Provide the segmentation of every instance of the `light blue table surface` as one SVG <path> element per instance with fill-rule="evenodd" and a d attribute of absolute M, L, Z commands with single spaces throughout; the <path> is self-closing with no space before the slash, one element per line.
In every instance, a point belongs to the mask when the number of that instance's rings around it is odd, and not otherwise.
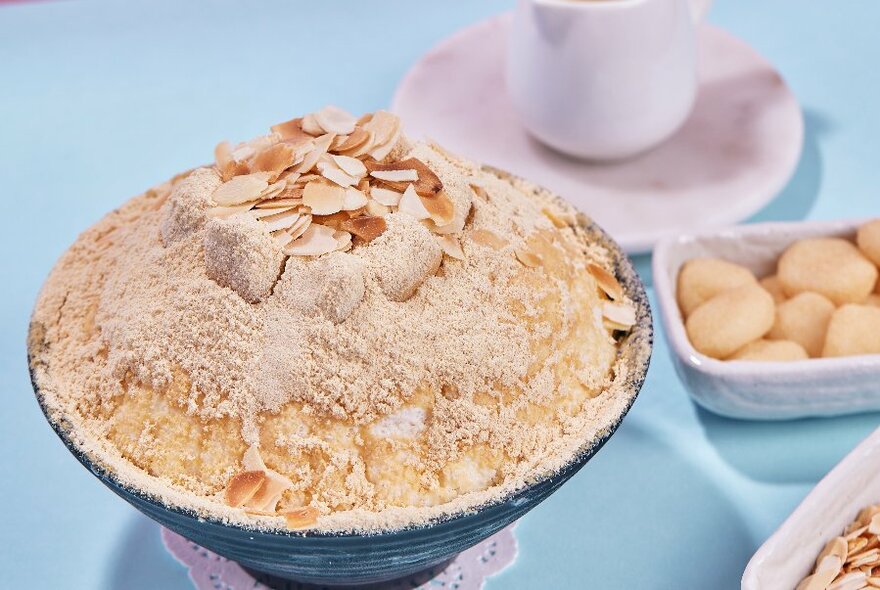
<path fill-rule="evenodd" d="M 188 588 L 186 573 L 161 548 L 158 527 L 118 499 L 81 468 L 48 428 L 32 396 L 25 361 L 25 332 L 34 297 L 54 261 L 79 232 L 123 200 L 178 171 L 207 161 L 218 139 L 244 139 L 264 131 L 267 125 L 333 101 L 357 113 L 387 106 L 400 75 L 432 45 L 458 28 L 510 7 L 511 1 L 254 2 L 214 1 L 69 1 L 0 6 L 0 294 L 0 374 L 4 388 L 0 418 L 0 588 Z M 695 408 L 675 374 L 659 328 L 652 366 L 640 398 L 615 437 L 584 470 L 519 524 L 520 555 L 515 565 L 488 583 L 488 589 L 559 588 L 738 589 L 742 570 L 754 551 L 826 472 L 880 421 L 880 415 L 766 424 L 722 419 Z M 779 68 L 804 106 L 807 142 L 796 175 L 783 194 L 753 220 L 822 219 L 880 214 L 880 66 L 880 4 L 874 0 L 835 2 L 720 0 L 709 19 L 750 42 Z M 638 267 L 649 281 L 649 259 L 638 258 Z"/>

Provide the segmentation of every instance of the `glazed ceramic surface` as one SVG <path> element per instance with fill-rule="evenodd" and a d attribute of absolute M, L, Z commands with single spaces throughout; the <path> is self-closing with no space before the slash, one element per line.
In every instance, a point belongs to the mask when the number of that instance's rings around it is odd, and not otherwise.
<path fill-rule="evenodd" d="M 260 531 L 227 524 L 215 519 L 202 517 L 180 508 L 167 506 L 147 494 L 122 484 L 115 476 L 96 465 L 74 444 L 62 425 L 50 421 L 52 427 L 68 448 L 86 468 L 115 493 L 155 521 L 199 545 L 246 567 L 275 577 L 317 584 L 344 585 L 375 583 L 413 574 L 442 563 L 502 529 L 539 504 L 584 466 L 612 435 L 635 399 L 646 376 L 653 338 L 651 313 L 644 287 L 628 259 L 614 242 L 596 225 L 582 216 L 581 222 L 590 239 L 605 246 L 614 258 L 615 273 L 624 289 L 636 305 L 637 323 L 621 343 L 619 353 L 631 365 L 627 385 L 628 399 L 623 414 L 613 417 L 604 434 L 597 439 L 584 441 L 581 450 L 559 471 L 497 501 L 424 525 L 366 535 L 283 531 Z M 41 394 L 34 380 L 32 367 L 32 380 L 38 400 L 45 413 Z M 492 170 L 500 176 L 506 176 L 502 171 Z"/>
<path fill-rule="evenodd" d="M 391 108 L 401 116 L 411 137 L 430 137 L 455 152 L 517 173 L 553 190 L 597 221 L 628 253 L 648 253 L 658 239 L 690 231 L 698 219 L 701 228 L 724 227 L 752 215 L 778 195 L 796 167 L 803 142 L 803 120 L 799 103 L 774 67 L 746 43 L 715 27 L 704 24 L 698 28 L 699 88 L 693 112 L 678 132 L 657 148 L 628 160 L 603 164 L 571 159 L 535 141 L 522 124 L 505 89 L 504 66 L 511 16 L 501 15 L 464 29 L 438 44 L 411 68 L 398 86 Z"/>
<path fill-rule="evenodd" d="M 675 286 L 679 269 L 687 260 L 698 257 L 717 257 L 746 266 L 760 278 L 775 272 L 776 260 L 790 244 L 798 239 L 823 236 L 854 238 L 859 221 L 833 221 L 829 222 L 772 223 L 741 226 L 716 232 L 683 236 L 662 241 L 654 250 L 653 277 L 661 318 L 677 372 L 696 401 L 707 409 L 726 416 L 751 419 L 787 419 L 811 416 L 829 416 L 880 410 L 880 355 L 871 355 L 786 362 L 719 361 L 698 353 L 689 342 L 676 300 Z"/>
<path fill-rule="evenodd" d="M 862 442 L 825 477 L 817 485 L 771 537 L 760 547 L 747 566 L 742 579 L 742 590 L 769 590 L 792 589 L 812 571 L 816 557 L 828 541 L 841 534 L 844 528 L 855 519 L 861 509 L 872 504 L 880 503 L 880 430 L 877 430 Z"/>
<path fill-rule="evenodd" d="M 575 2 L 564 0 L 518 0 L 508 44 L 507 84 L 511 99 L 524 126 L 541 142 L 573 157 L 603 160 L 625 158 L 655 146 L 677 130 L 691 112 L 697 89 L 695 19 L 687 0 L 634 0 L 590 2 Z"/>

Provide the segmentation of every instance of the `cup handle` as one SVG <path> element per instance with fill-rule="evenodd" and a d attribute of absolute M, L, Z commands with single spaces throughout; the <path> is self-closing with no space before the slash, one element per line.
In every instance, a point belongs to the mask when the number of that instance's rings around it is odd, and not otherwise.
<path fill-rule="evenodd" d="M 695 23 L 699 23 L 704 19 L 706 14 L 707 14 L 712 3 L 712 0 L 689 0 L 692 16 Z"/>

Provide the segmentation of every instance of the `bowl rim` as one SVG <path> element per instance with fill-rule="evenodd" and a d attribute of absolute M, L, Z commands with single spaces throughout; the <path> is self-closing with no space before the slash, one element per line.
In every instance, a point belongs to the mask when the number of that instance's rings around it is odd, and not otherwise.
<path fill-rule="evenodd" d="M 736 360 L 720 360 L 706 356 L 695 349 L 686 334 L 685 324 L 677 303 L 677 287 L 667 272 L 673 253 L 691 250 L 697 244 L 712 239 L 731 241 L 784 232 L 792 234 L 792 241 L 802 238 L 826 236 L 832 237 L 836 233 L 851 232 L 871 218 L 856 218 L 840 220 L 771 222 L 751 224 L 684 234 L 664 239 L 655 247 L 652 264 L 652 279 L 660 315 L 667 341 L 679 360 L 690 368 L 717 379 L 744 377 L 761 377 L 775 380 L 784 379 L 799 381 L 808 381 L 818 372 L 825 374 L 848 374 L 870 370 L 880 371 L 880 355 L 856 355 L 834 358 L 811 358 L 798 361 L 767 361 L 755 362 Z M 678 265 L 674 270 L 676 274 L 682 265 Z"/>
<path fill-rule="evenodd" d="M 631 350 L 626 361 L 633 370 L 623 387 L 629 396 L 619 414 L 592 440 L 584 442 L 563 465 L 556 470 L 529 481 L 498 498 L 474 505 L 460 511 L 444 513 L 427 521 L 366 531 L 348 530 L 294 530 L 254 527 L 226 521 L 211 514 L 200 514 L 189 508 L 167 503 L 150 493 L 128 485 L 119 480 L 116 474 L 94 462 L 73 440 L 69 431 L 51 417 L 38 383 L 31 345 L 27 346 L 27 358 L 30 377 L 36 400 L 48 423 L 67 448 L 84 467 L 117 494 L 134 497 L 161 510 L 204 524 L 212 525 L 253 535 L 295 539 L 352 539 L 356 538 L 387 539 L 401 534 L 427 530 L 468 520 L 485 511 L 518 501 L 532 490 L 560 479 L 567 479 L 583 466 L 614 434 L 633 405 L 646 379 L 653 350 L 654 333 L 651 309 L 645 286 L 632 263 L 622 249 L 605 230 L 583 213 L 578 213 L 576 223 L 579 228 L 608 251 L 611 257 L 615 275 L 636 307 L 636 323 L 631 330 L 618 344 L 618 359 L 624 349 Z M 520 183 L 534 194 L 541 192 L 567 207 L 573 207 L 558 195 L 525 179 L 491 166 L 483 165 L 481 169 L 511 183 Z M 32 322 L 28 330 L 29 344 L 34 327 Z"/>

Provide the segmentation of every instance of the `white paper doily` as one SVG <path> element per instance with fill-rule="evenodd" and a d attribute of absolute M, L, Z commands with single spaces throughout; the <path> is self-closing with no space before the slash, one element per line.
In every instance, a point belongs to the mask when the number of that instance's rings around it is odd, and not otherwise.
<path fill-rule="evenodd" d="M 460 31 L 435 46 L 414 65 L 399 84 L 392 105 L 411 137 L 430 137 L 452 151 L 498 167 L 535 182 L 560 195 L 596 220 L 630 253 L 647 253 L 658 239 L 702 227 L 719 227 L 736 223 L 757 212 L 778 194 L 796 168 L 803 141 L 803 119 L 799 104 L 775 68 L 746 43 L 716 27 L 704 25 L 699 28 L 699 90 L 694 110 L 682 128 L 662 145 L 636 158 L 614 163 L 584 163 L 559 154 L 533 140 L 522 127 L 505 90 L 504 67 L 510 14 L 503 14 Z"/>
<path fill-rule="evenodd" d="M 375 590 L 436 590 L 440 588 L 447 590 L 481 590 L 487 578 L 502 571 L 514 562 L 518 551 L 513 524 L 473 547 L 461 553 L 445 566 L 439 566 L 437 571 L 429 571 L 379 586 L 369 586 Z M 189 576 L 197 590 L 257 590 L 270 588 L 257 580 L 236 563 L 207 550 L 179 535 L 164 528 L 161 533 L 164 545 L 175 559 L 188 568 Z M 314 586 L 291 583 L 284 586 L 290 590 L 315 588 Z"/>

